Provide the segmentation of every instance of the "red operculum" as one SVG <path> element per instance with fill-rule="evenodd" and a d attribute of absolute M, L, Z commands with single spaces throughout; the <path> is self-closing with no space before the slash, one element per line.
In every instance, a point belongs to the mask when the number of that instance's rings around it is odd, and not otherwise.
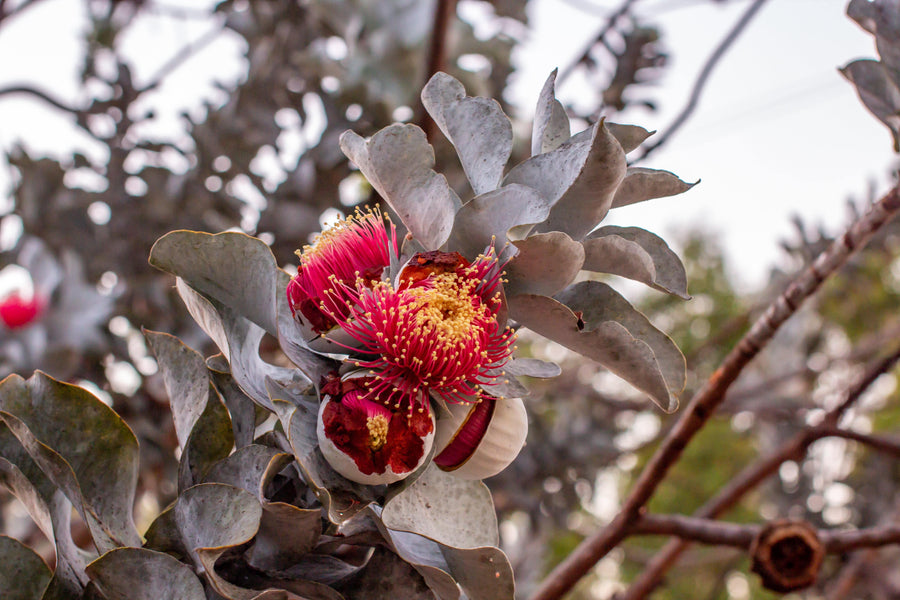
<path fill-rule="evenodd" d="M 445 470 L 453 470 L 463 465 L 475 451 L 481 442 L 491 421 L 496 403 L 496 397 L 484 396 L 479 403 L 473 404 L 467 415 L 465 420 L 447 446 L 434 458 L 434 462 Z"/>
<path fill-rule="evenodd" d="M 9 329 L 15 329 L 27 326 L 38 318 L 43 312 L 45 304 L 37 295 L 33 295 L 30 299 L 25 299 L 17 291 L 0 302 L 0 318 Z"/>

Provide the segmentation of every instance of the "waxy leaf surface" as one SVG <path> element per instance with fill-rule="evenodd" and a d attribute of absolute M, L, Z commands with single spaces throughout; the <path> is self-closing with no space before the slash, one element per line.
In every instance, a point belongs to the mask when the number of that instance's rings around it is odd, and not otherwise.
<path fill-rule="evenodd" d="M 636 227 L 607 226 L 599 229 L 591 234 L 583 242 L 585 254 L 583 268 L 587 270 L 618 275 L 643 283 L 658 290 L 673 294 L 685 299 L 689 299 L 685 268 L 678 257 L 661 238 L 650 232 Z"/>
<path fill-rule="evenodd" d="M 878 61 L 865 59 L 853 61 L 841 69 L 841 73 L 855 86 L 860 99 L 867 109 L 879 120 L 888 127 L 893 137 L 895 151 L 900 151 L 900 87 L 889 75 L 884 65 Z"/>
<path fill-rule="evenodd" d="M 421 95 L 423 105 L 444 134 L 455 147 L 464 170 L 476 195 L 485 193 L 498 187 L 511 152 L 513 137 L 511 123 L 495 100 L 481 97 L 468 97 L 462 84 L 450 75 L 438 71 L 423 88 Z"/>
<path fill-rule="evenodd" d="M 367 140 L 351 131 L 344 132 L 340 140 L 341 148 L 350 160 L 356 164 L 366 178 L 397 214 L 412 235 L 428 250 L 439 249 L 449 237 L 453 221 L 453 216 L 460 206 L 460 201 L 443 176 L 433 172 L 434 153 L 422 130 L 414 125 L 395 124 L 381 130 Z"/>
<path fill-rule="evenodd" d="M 3 599 L 8 600 L 40 600 L 52 576 L 51 571 L 38 554 L 14 538 L 0 534 L 0 590 L 3 590 Z"/>
<path fill-rule="evenodd" d="M 556 149 L 570 137 L 570 126 L 568 117 L 564 108 L 555 96 L 555 82 L 558 70 L 554 69 L 546 81 L 540 93 L 536 107 L 532 130 L 532 141 L 531 152 L 532 156 L 548 152 Z"/>
<path fill-rule="evenodd" d="M 671 196 L 680 194 L 690 189 L 695 185 L 684 182 L 671 172 L 660 170 L 638 167 L 629 167 L 624 178 L 615 194 L 612 204 L 612 209 L 641 202 L 652 199 Z"/>
<path fill-rule="evenodd" d="M 601 364 L 609 370 L 645 393 L 664 410 L 674 410 L 676 399 L 671 397 L 664 377 L 652 348 L 646 342 L 634 337 L 625 326 L 613 320 L 589 323 L 560 301 L 540 295 L 518 295 L 509 299 L 511 317 L 537 333 Z"/>
<path fill-rule="evenodd" d="M 563 289 L 573 281 L 582 267 L 585 257 L 585 250 L 579 242 L 574 241 L 563 232 L 550 232 L 530 236 L 524 240 L 513 242 L 518 252 L 507 264 L 506 269 L 508 282 L 504 285 L 508 296 L 527 293 L 551 296 Z"/>
<path fill-rule="evenodd" d="M 167 554 L 143 548 L 118 548 L 108 552 L 87 566 L 87 572 L 95 584 L 108 600 L 206 600 L 206 595 L 201 582 L 190 567 Z"/>
<path fill-rule="evenodd" d="M 276 295 L 279 279 L 285 275 L 276 265 L 274 257 L 266 244 L 260 240 L 242 233 L 230 232 L 215 234 L 181 230 L 168 233 L 157 241 L 151 249 L 150 264 L 183 279 L 193 289 L 244 316 L 273 336 L 277 335 L 276 316 Z"/>
<path fill-rule="evenodd" d="M 626 167 L 625 154 L 618 142 L 601 121 L 593 127 L 590 138 L 575 136 L 553 151 L 535 156 L 516 166 L 507 176 L 505 183 L 519 183 L 536 189 L 553 204 L 548 220 L 536 228 L 537 232 L 560 231 L 579 241 L 604 218 L 612 204 L 614 195 L 625 174 Z"/>
<path fill-rule="evenodd" d="M 102 552 L 118 546 L 137 546 L 141 543 L 132 518 L 132 511 L 138 467 L 138 446 L 134 434 L 115 412 L 83 388 L 59 382 L 37 371 L 27 382 L 17 376 L 10 376 L 0 383 L 0 418 L 48 478 L 65 493 L 88 526 L 95 544 Z"/>
<path fill-rule="evenodd" d="M 546 219 L 550 209 L 549 201 L 534 190 L 528 187 L 516 184 L 511 184 L 476 197 L 461 207 L 457 214 L 449 241 L 449 248 L 458 251 L 471 260 L 484 251 L 493 242 L 499 255 L 507 241 L 507 232 L 511 229 L 524 225 L 533 225 Z"/>
<path fill-rule="evenodd" d="M 414 532 L 449 546 L 460 548 L 470 548 L 484 546 L 496 546 L 499 542 L 496 517 L 490 493 L 485 485 L 480 481 L 463 480 L 442 471 L 432 463 L 413 485 L 394 497 L 384 505 L 382 519 L 387 527 L 394 530 Z"/>

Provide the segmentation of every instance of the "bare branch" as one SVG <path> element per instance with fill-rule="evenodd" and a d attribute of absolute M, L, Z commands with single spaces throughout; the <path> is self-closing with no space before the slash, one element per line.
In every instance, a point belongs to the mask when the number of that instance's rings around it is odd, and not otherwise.
<path fill-rule="evenodd" d="M 615 25 L 618 20 L 629 12 L 631 8 L 638 0 L 625 0 L 620 7 L 610 14 L 606 21 L 597 34 L 593 36 L 575 61 L 565 68 L 561 70 L 556 80 L 556 85 L 558 86 L 573 73 L 576 68 L 583 63 L 590 60 L 590 52 L 598 42 L 603 41 Z"/>
<path fill-rule="evenodd" d="M 746 28 L 767 0 L 755 0 L 749 7 L 711 54 L 701 71 L 694 85 L 686 105 L 668 128 L 661 135 L 656 141 L 642 148 L 642 153 L 633 160 L 631 164 L 635 164 L 643 160 L 654 151 L 665 144 L 684 124 L 693 113 L 697 106 L 709 78 L 721 59 Z"/>
<path fill-rule="evenodd" d="M 694 397 L 674 427 L 669 433 L 638 478 L 618 515 L 605 528 L 583 541 L 545 580 L 534 595 L 532 600 L 548 600 L 561 597 L 604 556 L 624 539 L 642 509 L 695 434 L 703 427 L 724 398 L 728 389 L 750 362 L 765 346 L 784 322 L 793 315 L 806 298 L 812 295 L 824 281 L 846 262 L 849 257 L 900 211 L 900 188 L 895 187 L 856 222 L 806 269 L 800 273 L 788 287 L 761 316 Z"/>
<path fill-rule="evenodd" d="M 180 50 L 165 63 L 160 68 L 150 79 L 148 84 L 136 91 L 140 94 L 150 91 L 158 87 L 168 75 L 174 71 L 189 59 L 211 43 L 221 34 L 225 27 L 225 21 L 223 18 L 218 25 L 193 42 L 187 45 Z"/>
<path fill-rule="evenodd" d="M 716 518 L 732 507 L 747 493 L 778 470 L 781 464 L 789 460 L 800 460 L 813 442 L 824 437 L 832 430 L 838 431 L 835 426 L 844 413 L 878 377 L 892 368 L 900 359 L 900 346 L 893 352 L 870 367 L 858 381 L 847 391 L 843 402 L 828 412 L 819 428 L 808 428 L 799 432 L 771 454 L 746 467 L 693 515 L 699 518 Z M 672 540 L 663 547 L 631 585 L 621 600 L 635 600 L 646 597 L 659 583 L 664 573 L 672 566 L 689 544 L 682 540 Z"/>
<path fill-rule="evenodd" d="M 742 525 L 681 515 L 659 515 L 647 514 L 640 517 L 630 530 L 629 534 L 640 535 L 660 535 L 673 536 L 710 545 L 730 546 L 746 550 L 749 549 L 753 540 L 761 529 L 760 525 Z"/>
<path fill-rule="evenodd" d="M 819 437 L 837 437 L 852 440 L 868 446 L 880 452 L 900 458 L 900 439 L 866 434 L 831 426 L 822 426 L 813 429 L 814 433 Z"/>
<path fill-rule="evenodd" d="M 648 515 L 641 516 L 631 529 L 631 533 L 639 535 L 670 535 L 709 545 L 718 545 L 749 549 L 754 539 L 763 527 L 757 524 L 744 525 L 681 515 Z M 829 554 L 839 554 L 862 548 L 873 548 L 887 545 L 900 544 L 900 524 L 888 524 L 881 526 L 857 530 L 821 530 L 816 533 Z"/>
<path fill-rule="evenodd" d="M 61 101 L 54 98 L 45 92 L 33 87 L 26 85 L 14 85 L 0 88 L 0 97 L 8 95 L 22 94 L 33 96 L 58 109 L 78 116 L 86 112 L 82 109 L 67 105 Z"/>
<path fill-rule="evenodd" d="M 426 83 L 435 73 L 446 70 L 446 42 L 448 30 L 456 11 L 457 0 L 438 0 L 435 6 L 434 20 L 427 59 L 425 78 Z M 420 99 L 419 104 L 419 116 L 417 120 L 424 131 L 428 140 L 433 143 L 434 138 L 437 133 L 437 127 L 433 120 L 425 109 Z"/>
<path fill-rule="evenodd" d="M 25 10 L 38 4 L 39 0 L 26 0 L 12 9 L 8 9 L 5 1 L 0 2 L 0 23 L 2 23 L 8 19 L 22 14 Z"/>

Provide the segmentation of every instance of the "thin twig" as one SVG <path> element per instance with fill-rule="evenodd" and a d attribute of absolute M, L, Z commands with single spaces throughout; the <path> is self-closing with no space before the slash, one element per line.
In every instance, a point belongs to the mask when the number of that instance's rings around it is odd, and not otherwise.
<path fill-rule="evenodd" d="M 831 587 L 828 593 L 827 600 L 844 600 L 850 593 L 863 572 L 867 564 L 877 556 L 877 549 L 870 548 L 864 552 L 854 555 L 846 566 L 841 570 L 837 579 Z"/>
<path fill-rule="evenodd" d="M 732 507 L 747 493 L 778 470 L 785 461 L 802 459 L 810 445 L 833 430 L 843 414 L 868 388 L 876 379 L 893 368 L 900 359 L 900 346 L 893 352 L 870 367 L 858 381 L 846 392 L 844 402 L 827 412 L 820 427 L 804 429 L 785 442 L 771 454 L 746 467 L 713 497 L 693 514 L 698 518 L 716 518 Z M 639 600 L 651 592 L 660 582 L 664 573 L 669 569 L 688 546 L 683 540 L 672 540 L 663 547 L 634 581 L 620 600 Z"/>
<path fill-rule="evenodd" d="M 767 0 L 755 0 L 748 8 L 712 53 L 698 75 L 686 105 L 668 128 L 654 142 L 642 148 L 642 153 L 632 160 L 631 164 L 635 164 L 643 160 L 654 151 L 665 144 L 684 124 L 696 109 L 707 82 L 713 71 L 727 51 L 734 43 L 763 6 Z"/>
<path fill-rule="evenodd" d="M 824 426 L 813 429 L 817 436 L 822 437 L 835 437 L 852 440 L 863 444 L 870 447 L 875 450 L 892 456 L 896 458 L 900 458 L 900 439 L 861 433 L 832 426 Z"/>
<path fill-rule="evenodd" d="M 8 19 L 22 14 L 27 9 L 37 4 L 40 0 L 27 0 L 13 8 L 8 10 L 6 6 L 6 2 L 0 2 L 0 24 Z"/>
<path fill-rule="evenodd" d="M 560 71 L 555 83 L 557 87 L 574 72 L 577 67 L 590 59 L 590 53 L 596 44 L 604 39 L 613 28 L 618 20 L 629 12 L 631 8 L 638 0 L 625 0 L 619 8 L 609 15 L 605 23 L 595 35 L 591 39 L 580 54 L 576 60 Z"/>
<path fill-rule="evenodd" d="M 216 39 L 225 30 L 225 21 L 223 18 L 218 25 L 193 42 L 186 45 L 160 67 L 160 69 L 150 78 L 148 83 L 137 91 L 138 95 L 154 89 L 158 87 L 166 77 L 188 60 Z"/>
<path fill-rule="evenodd" d="M 456 12 L 456 0 L 438 0 L 435 6 L 434 20 L 427 58 L 425 78 L 423 83 L 427 83 L 435 73 L 446 70 L 446 46 L 448 29 Z M 419 113 L 417 121 L 425 133 L 428 140 L 432 143 L 437 133 L 437 126 L 426 110 L 420 99 L 418 108 Z"/>
<path fill-rule="evenodd" d="M 900 188 L 896 187 L 878 202 L 799 275 L 761 316 L 694 397 L 674 427 L 663 441 L 638 478 L 617 516 L 603 529 L 585 540 L 551 572 L 533 596 L 533 600 L 549 600 L 559 598 L 570 589 L 604 556 L 627 536 L 629 527 L 634 523 L 642 509 L 695 434 L 703 427 L 724 398 L 726 392 L 748 364 L 764 347 L 784 322 L 793 315 L 802 303 L 857 250 L 894 216 L 900 211 Z"/>
<path fill-rule="evenodd" d="M 0 97 L 8 95 L 23 94 L 33 96 L 58 109 L 76 115 L 80 115 L 86 112 L 82 109 L 67 105 L 61 101 L 54 98 L 45 92 L 33 87 L 26 85 L 14 85 L 0 88 Z"/>
<path fill-rule="evenodd" d="M 649 514 L 640 517 L 631 529 L 632 533 L 638 535 L 667 535 L 710 545 L 729 546 L 748 550 L 763 526 L 756 524 L 744 525 L 681 515 L 653 515 Z M 881 526 L 856 530 L 818 530 L 817 535 L 828 554 L 839 554 L 862 548 L 873 548 L 887 545 L 900 544 L 900 525 L 888 524 Z"/>

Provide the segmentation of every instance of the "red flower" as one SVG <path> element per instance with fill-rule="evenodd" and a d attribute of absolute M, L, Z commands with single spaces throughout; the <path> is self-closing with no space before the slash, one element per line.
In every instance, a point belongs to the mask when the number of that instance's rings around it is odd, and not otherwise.
<path fill-rule="evenodd" d="M 43 312 L 46 303 L 41 300 L 36 294 L 27 299 L 22 296 L 19 292 L 14 292 L 0 301 L 0 320 L 10 329 L 15 329 L 25 327 L 37 319 Z"/>
<path fill-rule="evenodd" d="M 319 414 L 318 437 L 323 454 L 336 471 L 351 480 L 370 485 L 394 482 L 410 474 L 423 463 L 430 449 L 434 435 L 434 420 L 429 413 L 406 414 L 392 411 L 381 404 L 366 399 L 367 391 L 365 385 L 369 378 L 356 378 L 341 382 L 341 395 L 325 397 Z M 336 388 L 323 388 L 323 390 L 336 391 Z"/>
<path fill-rule="evenodd" d="M 358 344 L 351 349 L 364 355 L 354 361 L 357 366 L 370 370 L 373 376 L 367 384 L 368 397 L 409 413 L 429 411 L 429 393 L 435 393 L 451 403 L 466 403 L 481 394 L 481 386 L 490 384 L 500 375 L 499 370 L 511 356 L 515 334 L 497 321 L 502 302 L 499 263 L 492 252 L 470 264 L 458 253 L 429 252 L 416 255 L 402 271 L 396 288 L 387 283 L 377 282 L 370 285 L 356 285 L 356 298 L 348 302 L 346 310 L 329 314 Z"/>
<path fill-rule="evenodd" d="M 380 281 L 384 268 L 390 265 L 391 256 L 398 256 L 398 248 L 395 226 L 388 220 L 389 229 L 385 224 L 385 219 L 378 210 L 354 214 L 322 232 L 312 246 L 305 246 L 302 252 L 298 252 L 301 263 L 297 274 L 287 286 L 287 295 L 292 312 L 296 318 L 305 318 L 316 333 L 321 333 L 330 329 L 336 324 L 336 318 L 346 317 L 348 301 L 345 291 L 346 287 L 355 285 L 358 279 L 365 285 Z"/>

